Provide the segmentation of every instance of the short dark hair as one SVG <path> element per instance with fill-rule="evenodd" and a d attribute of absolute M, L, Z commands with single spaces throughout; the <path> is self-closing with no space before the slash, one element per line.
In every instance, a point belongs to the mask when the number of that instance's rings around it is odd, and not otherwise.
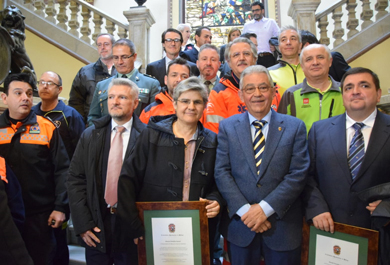
<path fill-rule="evenodd" d="M 197 28 L 195 32 L 195 35 L 199 37 L 201 36 L 201 33 L 203 29 L 209 30 L 211 33 L 211 29 L 208 27 L 203 26 L 198 28 Z M 195 40 L 195 45 L 196 43 L 196 38 Z"/>
<path fill-rule="evenodd" d="M 98 34 L 96 38 L 95 43 L 97 46 L 97 41 L 99 37 L 104 36 L 108 36 L 110 38 L 111 42 L 111 44 L 114 44 L 115 43 L 115 39 L 114 36 L 108 33 L 101 33 L 99 34 Z"/>
<path fill-rule="evenodd" d="M 258 1 L 253 2 L 250 6 L 252 8 L 254 6 L 259 5 L 261 9 L 264 9 L 264 4 Z"/>
<path fill-rule="evenodd" d="M 345 80 L 347 76 L 357 74 L 363 73 L 367 73 L 371 75 L 373 79 L 374 83 L 376 87 L 376 91 L 380 89 L 380 82 L 378 77 L 376 73 L 375 73 L 371 70 L 367 68 L 360 67 L 356 67 L 348 70 L 343 76 L 340 83 L 341 90 L 343 91 L 344 85 Z"/>
<path fill-rule="evenodd" d="M 167 73 L 166 75 L 168 76 L 170 69 L 171 66 L 173 65 L 180 64 L 178 65 L 183 65 L 187 67 L 189 71 L 189 75 L 191 75 L 191 71 L 190 66 L 187 61 L 187 60 L 180 57 L 177 58 L 173 60 L 168 63 Z"/>
<path fill-rule="evenodd" d="M 312 44 L 318 44 L 320 43 L 314 34 L 309 31 L 305 30 L 300 30 L 301 39 L 302 47 L 307 43 Z"/>
<path fill-rule="evenodd" d="M 31 86 L 32 89 L 36 91 L 37 90 L 35 78 L 30 74 L 24 73 L 17 73 L 15 74 L 11 74 L 7 76 L 4 82 L 4 92 L 8 97 L 9 87 L 10 83 L 14 81 L 18 81 L 22 82 L 27 83 Z"/>
<path fill-rule="evenodd" d="M 163 32 L 161 38 L 161 43 L 165 43 L 165 37 L 166 33 L 171 32 L 172 32 L 176 33 L 180 35 L 180 40 L 182 44 L 183 42 L 183 38 L 181 32 L 178 30 L 173 28 L 169 28 Z"/>
<path fill-rule="evenodd" d="M 250 40 L 251 37 L 253 37 L 257 39 L 257 34 L 253 33 L 252 33 L 246 32 L 248 33 L 244 33 L 239 36 L 242 37 L 246 38 Z"/>
<path fill-rule="evenodd" d="M 126 46 L 130 48 L 130 52 L 132 53 L 136 53 L 136 49 L 134 44 L 131 40 L 124 38 L 122 38 L 118 40 L 113 44 L 113 48 L 117 46 Z"/>

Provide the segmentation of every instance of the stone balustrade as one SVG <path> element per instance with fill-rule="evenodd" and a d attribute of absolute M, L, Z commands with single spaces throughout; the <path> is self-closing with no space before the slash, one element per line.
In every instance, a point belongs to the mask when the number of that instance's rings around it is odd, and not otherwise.
<path fill-rule="evenodd" d="M 129 23 L 123 23 L 111 17 L 107 14 L 86 2 L 82 0 L 13 0 L 16 2 L 24 6 L 39 16 L 54 24 L 89 44 L 95 45 L 94 43 L 98 34 L 105 32 L 112 34 L 116 39 L 121 38 L 128 38 Z"/>
<path fill-rule="evenodd" d="M 341 44 L 346 40 L 349 39 L 355 35 L 360 31 L 365 29 L 380 19 L 388 14 L 389 0 L 342 0 L 325 10 L 316 14 L 315 18 L 315 22 L 319 30 L 319 41 L 324 44 L 332 46 L 334 48 Z M 332 38 L 330 38 L 328 31 L 328 26 L 332 28 L 333 28 L 332 34 Z M 360 14 L 360 20 L 355 16 Z M 373 19 L 375 13 L 375 21 Z M 330 17 L 332 21 L 328 21 Z M 331 27 L 328 23 L 332 23 Z M 358 5 L 359 1 L 362 4 Z"/>

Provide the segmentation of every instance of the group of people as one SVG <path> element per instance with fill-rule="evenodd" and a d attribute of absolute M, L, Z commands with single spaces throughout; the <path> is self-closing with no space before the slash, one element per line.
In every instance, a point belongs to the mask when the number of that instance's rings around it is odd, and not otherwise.
<path fill-rule="evenodd" d="M 6 264 L 67 264 L 69 260 L 64 232 L 70 212 L 76 234 L 85 248 L 87 264 L 138 264 L 137 245 L 145 233 L 135 202 L 168 201 L 205 201 L 209 227 L 210 264 L 220 264 L 220 233 L 226 239 L 228 256 L 231 264 L 259 264 L 263 258 L 266 264 L 300 264 L 303 215 L 319 229 L 334 233 L 334 221 L 371 229 L 374 212 L 387 206 L 387 200 L 359 199 L 359 194 L 370 188 L 389 183 L 390 117 L 377 109 L 381 94 L 378 76 L 369 69 L 359 67 L 350 69 L 340 54 L 334 54 L 324 45 L 319 44 L 314 35 L 291 26 L 273 29 L 273 21 L 263 17 L 264 5 L 255 1 L 251 6 L 254 19 L 244 27 L 244 31 L 224 46 L 223 60 L 226 72 L 220 77 L 221 61 L 219 49 L 211 44 L 212 34 L 208 27 L 199 27 L 195 33 L 195 45 L 187 45 L 189 25 L 179 25 L 179 30 L 170 28 L 163 32 L 161 42 L 165 52 L 164 58 L 147 65 L 146 74 L 141 74 L 134 65 L 137 55 L 133 42 L 127 39 L 116 40 L 108 33 L 99 34 L 96 41 L 100 57 L 97 62 L 81 68 L 73 82 L 68 107 L 58 97 L 63 87 L 60 75 L 51 71 L 43 73 L 37 83 L 41 102 L 33 107 L 33 90 L 37 88 L 33 78 L 27 74 L 11 74 L 5 79 L 2 98 L 8 108 L 0 117 L 0 206 L 4 216 L 0 222 L 0 258 Z M 273 57 L 268 40 L 277 34 L 281 59 L 271 62 Z M 388 252 L 380 250 L 380 262 L 389 261 Z M 273 30 L 267 36 L 257 28 Z"/>

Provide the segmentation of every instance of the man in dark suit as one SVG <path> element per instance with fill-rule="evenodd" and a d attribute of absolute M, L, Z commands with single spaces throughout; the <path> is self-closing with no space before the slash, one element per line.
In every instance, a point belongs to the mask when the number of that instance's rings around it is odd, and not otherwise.
<path fill-rule="evenodd" d="M 258 65 L 246 68 L 241 75 L 239 95 L 246 105 L 248 112 L 233 116 L 220 122 L 215 173 L 216 182 L 220 192 L 227 203 L 227 216 L 221 218 L 222 233 L 228 242 L 228 252 L 232 264 L 259 264 L 263 253 L 266 265 L 278 264 L 300 265 L 302 217 L 302 209 L 300 195 L 305 185 L 307 172 L 309 165 L 309 156 L 307 151 L 306 130 L 304 123 L 295 117 L 279 114 L 270 109 L 275 92 L 272 79 L 265 67 Z"/>
<path fill-rule="evenodd" d="M 381 91 L 378 76 L 369 69 L 359 67 L 350 69 L 346 73 L 341 81 L 341 85 L 346 113 L 335 117 L 314 123 L 309 134 L 309 150 L 311 159 L 310 172 L 304 194 L 306 204 L 306 218 L 313 221 L 316 228 L 330 232 L 334 231 L 333 221 L 366 228 L 370 228 L 370 212 L 373 212 L 380 201 L 375 201 L 368 203 L 361 201 L 358 197 L 358 192 L 383 183 L 390 182 L 390 117 L 378 111 L 375 105 L 380 101 Z"/>
<path fill-rule="evenodd" d="M 81 242 L 86 248 L 86 258 L 87 264 L 110 265 L 138 264 L 136 245 L 132 244 L 127 253 L 114 252 L 113 241 L 115 234 L 116 202 L 117 198 L 116 187 L 122 161 L 129 156 L 139 135 L 145 126 L 133 112 L 139 103 L 138 96 L 139 90 L 135 83 L 125 78 L 113 79 L 108 89 L 108 115 L 94 121 L 94 125 L 86 129 L 82 135 L 73 157 L 69 170 L 68 185 L 68 191 L 73 223 L 76 234 L 80 236 Z M 118 143 L 114 140 L 118 134 L 122 142 L 118 146 L 124 147 L 119 157 L 119 165 L 112 165 L 113 153 L 120 148 L 110 148 Z M 112 176 L 115 184 L 114 192 L 110 193 L 107 187 L 111 185 Z M 117 174 L 110 174 L 116 169 L 118 170 Z"/>
<path fill-rule="evenodd" d="M 146 74 L 154 77 L 160 82 L 160 86 L 163 87 L 165 86 L 165 77 L 167 73 L 168 64 L 173 60 L 179 57 L 180 52 L 183 39 L 181 32 L 172 28 L 170 28 L 162 33 L 162 37 L 161 41 L 165 51 L 166 55 L 167 56 L 162 59 L 148 64 L 146 70 Z M 191 75 L 197 76 L 199 75 L 199 71 L 196 64 L 188 60 L 188 64 L 190 65 Z"/>
<path fill-rule="evenodd" d="M 194 63 L 198 60 L 198 56 L 200 48 L 203 44 L 211 44 L 212 35 L 211 32 L 210 28 L 206 27 L 198 27 L 195 33 L 195 44 L 193 49 L 184 51 L 180 53 L 180 56 Z"/>

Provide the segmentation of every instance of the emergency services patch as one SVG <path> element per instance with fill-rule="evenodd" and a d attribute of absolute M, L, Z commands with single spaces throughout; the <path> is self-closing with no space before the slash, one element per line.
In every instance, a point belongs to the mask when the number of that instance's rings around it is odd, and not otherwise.
<path fill-rule="evenodd" d="M 55 121 L 53 121 L 53 122 L 57 128 L 60 128 L 61 124 L 61 121 L 57 120 Z"/>
<path fill-rule="evenodd" d="M 30 126 L 29 134 L 39 134 L 40 132 L 40 128 L 38 123 L 35 124 Z"/>

